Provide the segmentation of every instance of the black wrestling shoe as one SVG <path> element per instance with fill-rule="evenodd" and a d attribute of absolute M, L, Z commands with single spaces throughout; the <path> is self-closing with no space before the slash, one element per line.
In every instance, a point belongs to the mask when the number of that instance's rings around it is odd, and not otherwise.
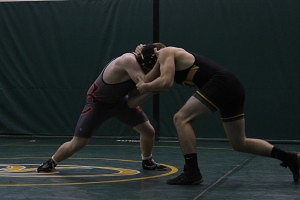
<path fill-rule="evenodd" d="M 167 180 L 167 182 L 165 183 L 172 185 L 197 185 L 203 182 L 203 178 L 199 170 L 194 172 L 184 170 L 180 175 L 172 179 Z"/>
<path fill-rule="evenodd" d="M 286 168 L 288 167 L 291 171 L 293 175 L 293 178 L 294 182 L 299 182 L 300 176 L 300 153 L 295 153 L 295 159 L 290 161 L 285 161 L 280 164 L 282 166 Z"/>
<path fill-rule="evenodd" d="M 142 165 L 143 169 L 148 170 L 166 171 L 167 169 L 168 168 L 164 166 L 159 164 L 160 163 L 156 163 L 153 159 L 154 158 L 149 158 L 151 159 L 145 160 L 142 161 Z"/>
<path fill-rule="evenodd" d="M 57 164 L 54 162 L 52 158 L 43 163 L 37 168 L 37 172 L 50 172 L 55 171 L 55 168 Z"/>

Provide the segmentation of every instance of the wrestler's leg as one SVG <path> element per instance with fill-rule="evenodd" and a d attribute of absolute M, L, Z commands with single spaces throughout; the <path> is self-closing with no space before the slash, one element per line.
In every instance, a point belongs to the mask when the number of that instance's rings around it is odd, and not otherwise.
<path fill-rule="evenodd" d="M 155 131 L 153 127 L 150 123 L 148 119 L 147 121 L 133 127 L 133 129 L 139 133 L 140 135 L 140 147 L 142 155 L 142 165 L 143 169 L 150 170 L 156 170 L 163 171 L 167 169 L 165 166 L 158 164 L 160 163 L 155 162 L 152 155 L 152 151 L 154 143 L 155 135 Z"/>
<path fill-rule="evenodd" d="M 72 140 L 66 142 L 60 146 L 52 157 L 53 160 L 57 163 L 58 163 L 72 156 L 73 154 L 81 149 L 87 145 L 90 140 L 90 138 L 85 138 L 81 137 L 73 136 Z"/>
<path fill-rule="evenodd" d="M 140 124 L 133 127 L 134 130 L 140 134 L 140 147 L 142 155 L 142 156 L 146 158 L 151 157 L 152 153 L 152 149 L 154 144 L 155 135 L 155 131 L 149 120 L 145 122 Z"/>
<path fill-rule="evenodd" d="M 188 99 L 188 100 L 185 104 L 174 116 L 173 121 L 177 131 L 178 138 L 180 145 L 183 154 L 187 154 L 196 153 L 196 136 L 194 130 L 192 126 L 192 123 L 194 120 L 202 118 L 213 113 L 210 109 L 196 98 L 193 96 Z"/>
<path fill-rule="evenodd" d="M 140 134 L 140 147 L 142 155 L 142 165 L 143 169 L 152 170 L 164 170 L 167 168 L 166 167 L 155 162 L 152 157 L 152 150 L 154 143 L 155 135 L 155 131 L 152 125 L 151 125 L 147 116 L 140 107 L 133 108 L 129 108 L 127 104 L 127 99 L 123 99 L 125 100 L 119 105 L 118 112 L 113 116 L 116 118 L 121 121 L 121 122 L 130 126 L 133 127 L 134 130 Z"/>
<path fill-rule="evenodd" d="M 52 157 L 40 165 L 37 169 L 38 172 L 49 172 L 54 171 L 57 164 L 62 161 L 72 156 L 73 154 L 81 149 L 89 143 L 90 138 L 85 138 L 81 137 L 73 136 L 72 140 L 66 142 L 60 146 Z"/>
<path fill-rule="evenodd" d="M 86 104 L 80 116 L 76 126 L 75 131 L 73 138 L 69 141 L 61 145 L 50 159 L 40 165 L 37 169 L 38 172 L 50 172 L 54 170 L 56 165 L 60 162 L 68 158 L 88 144 L 93 131 L 98 127 L 99 127 L 101 123 L 109 117 L 109 115 L 100 115 L 100 111 L 105 109 L 100 109 L 99 107 L 97 111 L 92 104 Z M 105 114 L 110 112 L 106 111 Z"/>
<path fill-rule="evenodd" d="M 198 167 L 197 155 L 196 146 L 196 135 L 192 126 L 192 122 L 197 119 L 200 119 L 204 117 L 213 113 L 213 111 L 195 97 L 193 95 L 185 104 L 174 116 L 174 124 L 176 128 L 181 149 L 184 155 L 185 163 L 183 173 L 176 177 L 172 179 L 167 180 L 167 184 L 178 185 L 192 185 L 201 183 L 203 180 L 202 176 Z"/>
<path fill-rule="evenodd" d="M 91 138 L 93 131 L 108 117 L 104 117 L 104 115 L 100 115 L 100 110 L 102 109 L 95 109 L 94 105 L 88 104 L 87 104 L 83 110 L 77 122 L 73 138 L 69 141 L 61 145 L 52 157 L 53 160 L 57 163 L 58 163 L 68 158 L 81 149 L 87 145 Z"/>
<path fill-rule="evenodd" d="M 144 158 L 150 158 L 152 153 L 152 149 L 154 142 L 155 135 L 155 131 L 149 120 L 147 116 L 144 112 L 139 106 L 135 108 L 129 108 L 127 104 L 127 100 L 125 97 L 123 100 L 118 106 L 117 112 L 114 115 L 114 117 L 124 124 L 126 124 L 131 127 L 137 132 L 140 134 L 140 147 L 143 159 Z"/>
<path fill-rule="evenodd" d="M 293 174 L 293 178 L 295 182 L 298 182 L 300 178 L 300 154 L 293 153 L 291 152 L 287 152 L 274 146 L 266 141 L 259 139 L 247 138 L 245 132 L 245 119 L 241 119 L 230 122 L 223 122 L 223 125 L 228 138 L 231 145 L 235 151 L 250 153 L 258 155 L 272 157 L 278 159 L 282 161 L 282 166 L 287 167 L 291 170 Z"/>
<path fill-rule="evenodd" d="M 223 126 L 226 133 L 228 139 L 234 150 L 241 152 L 243 152 L 255 154 L 265 156 L 270 156 L 272 151 L 273 145 L 272 145 L 266 141 L 259 139 L 247 138 L 245 132 L 245 119 L 243 118 L 244 119 L 240 119 L 230 122 L 223 122 Z"/>

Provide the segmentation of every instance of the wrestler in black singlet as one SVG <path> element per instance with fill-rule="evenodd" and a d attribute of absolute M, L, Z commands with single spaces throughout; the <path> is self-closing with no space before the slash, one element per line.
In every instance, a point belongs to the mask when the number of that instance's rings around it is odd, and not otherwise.
<path fill-rule="evenodd" d="M 244 116 L 243 108 L 245 99 L 245 92 L 243 86 L 239 80 L 230 72 L 221 66 L 215 63 L 200 55 L 190 53 L 195 57 L 195 61 L 193 65 L 189 68 L 185 70 L 175 72 L 175 82 L 180 84 L 184 84 L 187 78 L 188 74 L 193 67 L 199 68 L 195 73 L 190 81 L 192 81 L 193 85 L 199 88 L 193 96 L 200 100 L 200 101 L 206 105 L 213 111 L 219 110 L 223 121 L 231 121 L 243 118 Z"/>
<path fill-rule="evenodd" d="M 104 69 L 96 80 L 89 89 L 87 93 L 86 103 L 78 121 L 75 130 L 75 136 L 82 137 L 91 137 L 93 131 L 98 127 L 106 120 L 112 117 L 116 118 L 122 122 L 132 127 L 142 123 L 148 120 L 146 114 L 142 111 L 140 107 L 134 108 L 129 108 L 127 102 L 127 96 L 128 92 L 136 87 L 134 82 L 130 79 L 127 81 L 115 84 L 108 84 L 104 82 L 103 77 Z"/>

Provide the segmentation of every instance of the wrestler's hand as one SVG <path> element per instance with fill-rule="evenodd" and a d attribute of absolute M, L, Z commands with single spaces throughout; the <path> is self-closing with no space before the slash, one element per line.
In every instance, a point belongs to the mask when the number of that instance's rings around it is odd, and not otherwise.
<path fill-rule="evenodd" d="M 136 87 L 140 94 L 142 94 L 146 92 L 145 89 L 145 83 L 142 77 L 143 76 L 137 76 L 138 83 L 137 81 L 136 86 Z"/>
<path fill-rule="evenodd" d="M 135 52 L 136 54 L 140 54 L 142 50 L 145 45 L 144 44 L 140 44 L 136 47 Z"/>

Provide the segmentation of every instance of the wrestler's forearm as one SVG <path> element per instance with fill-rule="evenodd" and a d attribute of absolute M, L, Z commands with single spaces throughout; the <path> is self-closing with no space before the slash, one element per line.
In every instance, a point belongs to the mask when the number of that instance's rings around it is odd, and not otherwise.
<path fill-rule="evenodd" d="M 150 82 L 154 80 L 158 77 L 159 77 L 160 73 L 159 69 L 159 65 L 155 65 L 153 69 L 144 76 L 144 82 Z"/>
<path fill-rule="evenodd" d="M 162 77 L 159 77 L 157 78 L 151 82 L 145 82 L 143 85 L 143 92 L 141 93 L 149 93 L 147 92 L 157 93 L 165 91 L 169 89 L 173 86 L 173 82 L 168 81 Z"/>

